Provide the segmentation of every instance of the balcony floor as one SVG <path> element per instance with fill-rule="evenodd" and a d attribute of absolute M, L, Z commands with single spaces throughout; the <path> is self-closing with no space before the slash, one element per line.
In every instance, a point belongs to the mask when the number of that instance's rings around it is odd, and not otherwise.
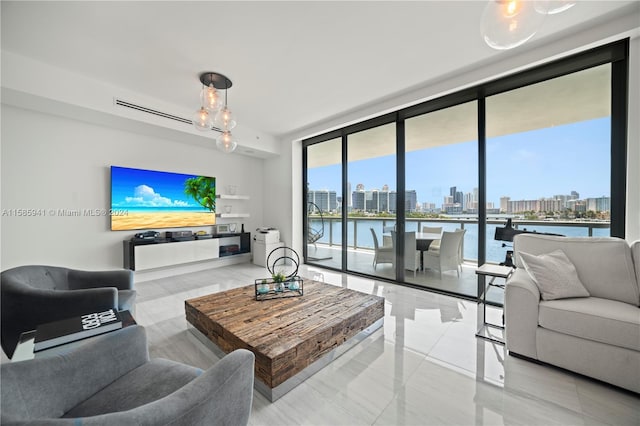
<path fill-rule="evenodd" d="M 405 270 L 405 282 L 429 289 L 454 293 L 470 297 L 476 297 L 477 293 L 478 278 L 475 272 L 478 265 L 474 262 L 463 262 L 462 271 L 459 278 L 455 271 L 446 271 L 441 275 L 436 271 L 428 269 L 416 272 L 415 277 L 412 271 Z M 391 263 L 380 264 L 374 269 L 373 263 L 374 251 L 365 249 L 347 249 L 347 272 L 356 272 L 387 279 L 395 280 L 395 269 Z M 308 246 L 308 253 L 309 263 L 330 268 L 341 269 L 341 247 L 317 244 L 317 248 L 312 245 Z M 487 301 L 503 304 L 504 292 L 500 289 L 492 288 L 487 295 Z"/>

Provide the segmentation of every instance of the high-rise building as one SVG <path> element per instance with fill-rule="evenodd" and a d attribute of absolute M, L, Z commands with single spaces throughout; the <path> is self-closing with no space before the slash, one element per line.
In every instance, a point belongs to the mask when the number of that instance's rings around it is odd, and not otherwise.
<path fill-rule="evenodd" d="M 506 196 L 504 196 L 500 198 L 500 212 L 503 213 L 508 213 L 509 211 L 509 207 L 510 197 Z"/>
<path fill-rule="evenodd" d="M 337 202 L 336 191 L 322 190 L 309 190 L 307 200 L 317 205 L 319 209 L 323 212 L 337 212 Z"/>
<path fill-rule="evenodd" d="M 587 211 L 586 204 L 587 203 L 583 200 L 577 200 L 579 199 L 575 200 L 574 209 L 575 212 L 584 213 Z"/>
<path fill-rule="evenodd" d="M 529 211 L 536 212 L 558 212 L 565 209 L 565 204 L 561 199 L 553 198 L 543 198 L 536 200 L 525 200 L 509 201 L 507 213 L 520 213 Z"/>
<path fill-rule="evenodd" d="M 588 198 L 585 200 L 586 204 L 586 211 L 602 212 L 606 212 L 610 211 L 610 197 L 600 197 L 596 198 Z"/>
<path fill-rule="evenodd" d="M 378 191 L 379 190 L 375 189 L 371 191 L 365 191 L 365 211 L 374 213 L 379 212 L 379 202 Z"/>
<path fill-rule="evenodd" d="M 417 192 L 414 190 L 407 190 L 409 191 L 405 191 L 405 211 L 408 212 L 415 212 L 417 204 Z"/>
<path fill-rule="evenodd" d="M 477 204 L 474 198 L 474 194 L 470 192 L 464 194 L 463 202 L 462 207 L 463 211 L 467 211 L 468 212 L 476 210 L 477 212 Z"/>
<path fill-rule="evenodd" d="M 352 210 L 357 211 L 365 211 L 365 191 L 363 190 L 357 190 L 352 192 Z"/>
<path fill-rule="evenodd" d="M 384 185 L 383 190 L 378 192 L 378 201 L 379 211 L 382 212 L 388 212 L 390 211 L 389 196 L 388 185 Z"/>
<path fill-rule="evenodd" d="M 436 212 L 436 205 L 435 203 L 423 202 L 422 205 L 422 211 L 425 212 L 431 213 Z"/>
<path fill-rule="evenodd" d="M 450 195 L 444 197 L 444 201 L 442 207 L 442 211 L 448 214 L 458 214 L 462 213 L 462 204 L 454 202 L 455 196 Z M 455 187 L 451 188 L 451 193 L 456 193 Z"/>
<path fill-rule="evenodd" d="M 606 197 L 602 197 L 596 198 L 596 211 L 603 212 L 610 212 L 611 208 L 610 206 L 611 202 L 610 197 Z"/>
<path fill-rule="evenodd" d="M 459 191 L 457 191 L 457 187 L 455 185 L 454 187 L 450 187 L 450 196 L 453 197 L 453 203 L 458 204 L 461 206 L 463 205 L 463 196 L 464 198 L 463 192 Z"/>
<path fill-rule="evenodd" d="M 569 195 L 554 195 L 553 198 L 560 201 L 561 203 L 562 209 L 565 209 L 567 206 L 567 202 L 569 201 L 570 197 Z"/>

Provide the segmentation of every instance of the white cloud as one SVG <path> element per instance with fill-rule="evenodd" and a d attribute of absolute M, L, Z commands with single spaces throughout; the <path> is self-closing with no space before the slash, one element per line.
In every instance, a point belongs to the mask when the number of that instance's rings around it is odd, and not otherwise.
<path fill-rule="evenodd" d="M 125 197 L 125 205 L 149 207 L 187 207 L 191 204 L 181 200 L 172 201 L 170 198 L 164 197 L 160 194 L 155 192 L 153 188 L 147 185 L 139 185 L 134 189 L 134 193 L 132 197 Z"/>

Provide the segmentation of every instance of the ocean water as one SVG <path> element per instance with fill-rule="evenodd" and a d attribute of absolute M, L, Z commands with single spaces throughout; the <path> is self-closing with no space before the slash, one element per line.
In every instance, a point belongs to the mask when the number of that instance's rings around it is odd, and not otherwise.
<path fill-rule="evenodd" d="M 374 249 L 374 244 L 370 228 L 374 229 L 379 241 L 382 242 L 383 228 L 395 226 L 395 219 L 349 219 L 347 231 L 349 247 L 367 248 Z M 494 262 L 500 262 L 505 259 L 506 251 L 512 249 L 510 242 L 503 248 L 503 242 L 494 240 L 495 228 L 505 226 L 501 224 L 487 224 L 487 261 Z M 588 226 L 581 227 L 542 225 L 529 225 L 522 226 L 518 228 L 544 233 L 561 234 L 565 236 L 588 236 Z M 464 227 L 466 231 L 464 241 L 464 258 L 468 260 L 477 260 L 478 254 L 478 224 L 464 222 Z M 342 225 L 340 219 L 330 220 L 324 219 L 324 236 L 317 242 L 328 244 L 341 245 Z M 461 227 L 461 223 L 444 222 L 429 222 L 425 220 L 411 220 L 406 222 L 406 231 L 416 231 L 424 226 L 440 226 L 446 231 L 452 231 Z M 610 228 L 593 228 L 593 236 L 609 236 Z M 323 229 L 321 220 L 312 219 L 309 226 L 315 230 Z"/>

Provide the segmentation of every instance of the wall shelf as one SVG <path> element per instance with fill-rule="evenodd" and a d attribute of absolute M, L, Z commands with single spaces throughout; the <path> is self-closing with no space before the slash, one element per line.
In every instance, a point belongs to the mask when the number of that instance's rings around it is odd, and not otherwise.
<path fill-rule="evenodd" d="M 216 194 L 216 199 L 229 200 L 248 200 L 251 198 L 247 195 Z M 231 212 L 227 213 L 216 213 L 216 217 L 221 218 L 246 218 L 250 217 L 250 213 L 234 213 Z"/>
<path fill-rule="evenodd" d="M 223 194 L 220 194 L 216 195 L 216 198 L 221 199 L 225 199 L 244 200 L 249 200 L 250 198 L 249 196 L 245 195 L 233 195 Z"/>
<path fill-rule="evenodd" d="M 216 213 L 216 217 L 223 218 L 243 218 L 250 217 L 250 214 L 248 213 Z"/>

